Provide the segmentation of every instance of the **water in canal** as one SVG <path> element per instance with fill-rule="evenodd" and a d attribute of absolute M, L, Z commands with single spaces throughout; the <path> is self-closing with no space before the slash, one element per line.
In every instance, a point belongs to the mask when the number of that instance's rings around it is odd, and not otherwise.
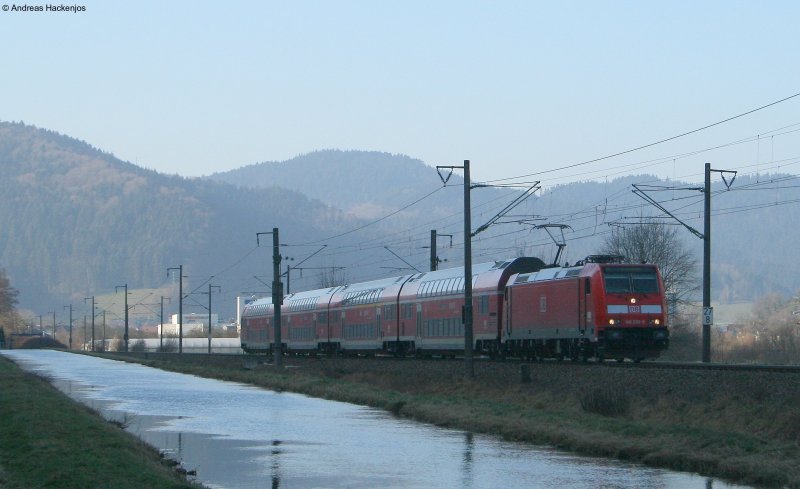
<path fill-rule="evenodd" d="M 503 441 L 497 438 L 431 426 L 397 418 L 380 410 L 286 393 L 278 393 L 236 383 L 205 379 L 111 360 L 47 350 L 19 350 L 1 352 L 25 368 L 51 378 L 61 390 L 102 412 L 107 418 L 122 422 L 129 430 L 197 473 L 196 480 L 211 488 L 449 488 L 551 488 L 724 489 L 743 488 L 691 474 L 653 469 L 611 460 L 577 456 L 550 449 Z"/>

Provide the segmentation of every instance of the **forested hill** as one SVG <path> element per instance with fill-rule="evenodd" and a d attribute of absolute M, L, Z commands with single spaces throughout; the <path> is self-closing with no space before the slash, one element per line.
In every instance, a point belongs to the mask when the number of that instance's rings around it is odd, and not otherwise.
<path fill-rule="evenodd" d="M 96 294 L 114 293 L 115 286 L 126 284 L 131 288 L 158 287 L 167 282 L 167 267 L 183 266 L 189 287 L 226 268 L 256 246 L 256 233 L 279 227 L 284 235 L 297 240 L 309 240 L 327 236 L 350 220 L 339 212 L 296 192 L 282 188 L 244 189 L 218 182 L 164 175 L 123 162 L 80 141 L 49 131 L 17 123 L 0 123 L 0 228 L 0 267 L 5 268 L 12 283 L 19 291 L 20 306 L 39 311 L 56 308 L 60 317 L 62 305 Z M 224 286 L 225 304 L 232 305 L 234 296 L 247 285 L 220 277 L 214 284 Z M 262 276 L 270 269 L 269 247 L 258 262 Z M 252 278 L 256 270 L 241 270 L 239 276 Z"/>
<path fill-rule="evenodd" d="M 165 175 L 127 163 L 70 137 L 18 123 L 0 123 L 0 265 L 18 290 L 21 307 L 45 313 L 98 294 L 114 294 L 117 286 L 126 284 L 131 288 L 155 288 L 168 285 L 167 268 L 184 265 L 185 288 L 194 294 L 186 301 L 189 312 L 203 313 L 209 296 L 200 295 L 211 284 L 223 287 L 212 299 L 223 315 L 233 313 L 234 297 L 245 291 L 265 291 L 272 275 L 270 237 L 262 237 L 262 249 L 256 249 L 255 234 L 279 227 L 287 265 L 307 267 L 290 276 L 292 291 L 319 287 L 321 270 L 340 269 L 349 283 L 428 269 L 430 230 L 437 230 L 441 238 L 452 234 L 452 248 L 447 239 L 438 240 L 441 267 L 461 266 L 463 254 L 462 180 L 455 174 L 444 189 L 435 169 L 415 159 L 383 153 L 350 151 L 321 151 L 279 163 L 263 163 L 197 180 Z M 793 176 L 741 175 L 729 192 L 718 182 L 713 189 L 712 292 L 717 301 L 749 301 L 767 293 L 796 294 L 800 288 L 800 263 L 795 255 L 800 235 L 800 191 Z M 647 176 L 628 176 L 607 182 L 581 182 L 546 187 L 472 240 L 474 263 L 525 255 L 552 261 L 556 244 L 536 223 L 566 223 L 567 248 L 560 262 L 572 262 L 600 250 L 605 236 L 639 217 L 658 213 L 631 192 L 631 183 L 659 183 Z M 482 188 L 473 191 L 473 230 L 493 219 L 516 195 L 510 190 Z M 702 230 L 701 193 L 664 199 L 691 225 Z M 681 228 L 683 243 L 694 251 L 700 268 L 702 241 Z"/>
<path fill-rule="evenodd" d="M 800 292 L 800 263 L 795 253 L 800 237 L 800 190 L 793 175 L 740 175 L 729 192 L 716 177 L 712 189 L 712 293 L 715 299 L 727 302 L 750 301 L 766 293 L 777 292 L 788 295 Z M 418 160 L 389 153 L 328 150 L 302 155 L 287 161 L 259 163 L 208 177 L 250 188 L 280 186 L 301 191 L 330 205 L 360 216 L 372 218 L 385 215 L 420 197 L 429 188 L 441 185 L 435 169 Z M 604 182 L 588 181 L 548 187 L 514 210 L 513 215 L 530 217 L 533 224 L 558 223 L 571 226 L 564 231 L 567 247 L 561 261 L 573 262 L 601 249 L 605 236 L 637 222 L 641 217 L 665 215 L 632 193 L 632 184 L 639 183 L 669 187 L 698 187 L 680 182 L 661 182 L 649 175 L 631 175 Z M 542 229 L 534 230 L 531 224 L 521 226 L 510 216 L 479 236 L 473 244 L 474 260 L 524 254 L 550 261 L 555 253 L 555 243 Z M 422 233 L 421 224 L 438 229 L 440 233 L 454 233 L 458 242 L 461 226 L 456 217 L 461 211 L 461 195 L 441 192 L 406 210 L 392 224 Z M 660 192 L 657 197 L 695 229 L 702 231 L 702 193 L 695 191 Z M 509 190 L 485 189 L 473 191 L 473 230 L 510 201 Z M 702 264 L 702 241 L 681 227 L 680 239 L 696 255 L 699 271 Z M 456 249 L 447 256 L 453 265 L 460 264 Z M 461 186 L 463 181 L 455 174 L 448 185 Z M 667 224 L 678 225 L 675 220 L 664 220 Z M 415 264 L 425 264 L 420 256 Z"/>
<path fill-rule="evenodd" d="M 269 162 L 254 164 L 230 171 L 213 174 L 208 178 L 246 187 L 267 188 L 276 186 L 299 191 L 309 196 L 361 217 L 374 218 L 418 198 L 424 190 L 430 190 L 442 185 L 435 169 L 418 160 L 406 156 L 377 152 L 328 150 L 308 153 L 283 162 Z M 441 207 L 444 202 L 439 202 L 435 207 Z"/>

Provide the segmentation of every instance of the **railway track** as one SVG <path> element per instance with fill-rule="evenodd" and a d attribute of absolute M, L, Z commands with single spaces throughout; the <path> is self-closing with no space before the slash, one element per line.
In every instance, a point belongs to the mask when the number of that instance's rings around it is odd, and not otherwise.
<path fill-rule="evenodd" d="M 487 356 L 475 356 L 475 362 L 499 362 L 525 364 L 531 364 L 544 363 L 554 365 L 562 364 L 567 365 L 582 365 L 609 368 L 623 368 L 646 369 L 716 371 L 762 372 L 800 374 L 800 365 L 734 364 L 687 362 L 649 361 L 635 362 L 627 361 L 623 362 L 611 361 L 598 362 L 592 360 L 584 362 L 550 359 L 539 361 L 534 361 L 515 358 L 506 358 L 502 360 L 493 359 Z M 358 358 L 365 361 L 414 361 L 419 359 L 412 357 L 397 357 L 390 355 L 367 355 L 361 356 L 342 357 L 346 358 Z M 427 361 L 460 362 L 464 360 L 461 356 L 450 357 L 433 356 L 423 358 Z M 290 356 L 286 358 L 304 358 L 301 356 Z"/>
<path fill-rule="evenodd" d="M 613 368 L 630 368 L 676 370 L 696 370 L 701 371 L 706 370 L 754 372 L 791 373 L 800 374 L 800 365 L 774 365 L 752 364 L 734 364 L 687 362 L 671 362 L 654 360 L 650 361 L 634 362 L 629 361 L 621 362 L 608 360 L 601 362 L 592 360 L 585 362 L 550 359 L 539 361 L 526 360 L 517 358 L 506 358 L 502 360 L 493 359 L 487 356 L 480 356 L 475 358 L 476 361 L 525 363 L 534 364 L 538 363 L 574 365 L 582 365 Z M 463 361 L 463 357 L 447 358 L 433 358 L 450 361 Z M 374 358 L 394 358 L 387 356 L 377 356 Z"/>
<path fill-rule="evenodd" d="M 479 363 L 484 362 L 495 363 L 565 365 L 608 368 L 647 369 L 676 370 L 758 372 L 800 374 L 800 365 L 729 364 L 715 363 L 653 361 L 634 362 L 628 361 L 623 362 L 611 361 L 598 362 L 593 360 L 582 362 L 566 360 L 547 359 L 540 361 L 534 361 L 516 358 L 506 358 L 502 360 L 493 359 L 487 356 L 476 356 L 474 360 Z M 356 359 L 367 362 L 412 362 L 416 361 L 437 362 L 464 362 L 463 357 L 435 356 L 421 358 L 407 357 L 399 357 L 377 354 L 377 355 L 345 356 L 321 356 L 317 358 L 339 358 Z M 213 353 L 210 357 L 229 358 L 236 356 L 240 356 L 245 359 L 250 358 L 254 360 L 263 359 L 271 359 L 271 355 L 251 354 L 237 355 L 222 353 Z M 131 355 L 155 359 L 162 355 L 174 357 L 175 353 L 167 353 L 149 352 Z M 288 359 L 308 360 L 315 357 L 302 355 L 288 355 L 283 358 Z M 209 358 L 208 354 L 202 353 L 183 353 L 187 356 Z"/>
<path fill-rule="evenodd" d="M 680 370 L 719 370 L 730 371 L 753 372 L 791 373 L 800 374 L 800 366 L 796 365 L 763 365 L 741 364 L 702 363 L 692 362 L 673 362 L 652 361 L 639 363 L 627 362 L 622 363 L 612 362 L 604 362 L 602 365 L 610 367 L 627 368 L 650 368 Z"/>

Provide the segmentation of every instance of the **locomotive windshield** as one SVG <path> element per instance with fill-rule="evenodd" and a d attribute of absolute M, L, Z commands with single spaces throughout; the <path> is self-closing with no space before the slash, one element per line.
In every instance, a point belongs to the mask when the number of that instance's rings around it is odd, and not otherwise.
<path fill-rule="evenodd" d="M 606 293 L 636 293 L 640 294 L 655 293 L 659 292 L 657 273 L 655 268 L 649 267 L 605 267 L 603 271 Z"/>

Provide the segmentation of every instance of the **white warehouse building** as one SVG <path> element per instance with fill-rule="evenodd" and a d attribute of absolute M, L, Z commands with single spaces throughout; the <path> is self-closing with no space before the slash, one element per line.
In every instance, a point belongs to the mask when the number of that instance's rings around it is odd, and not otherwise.
<path fill-rule="evenodd" d="M 183 336 L 192 333 L 206 333 L 207 335 L 208 330 L 207 326 L 209 317 L 208 314 L 201 314 L 191 313 L 189 314 L 183 314 Z M 170 323 L 159 325 L 158 334 L 168 336 L 179 336 L 179 330 L 178 313 L 170 316 Z M 219 323 L 218 314 L 211 314 L 211 323 L 215 331 L 222 327 Z"/>

